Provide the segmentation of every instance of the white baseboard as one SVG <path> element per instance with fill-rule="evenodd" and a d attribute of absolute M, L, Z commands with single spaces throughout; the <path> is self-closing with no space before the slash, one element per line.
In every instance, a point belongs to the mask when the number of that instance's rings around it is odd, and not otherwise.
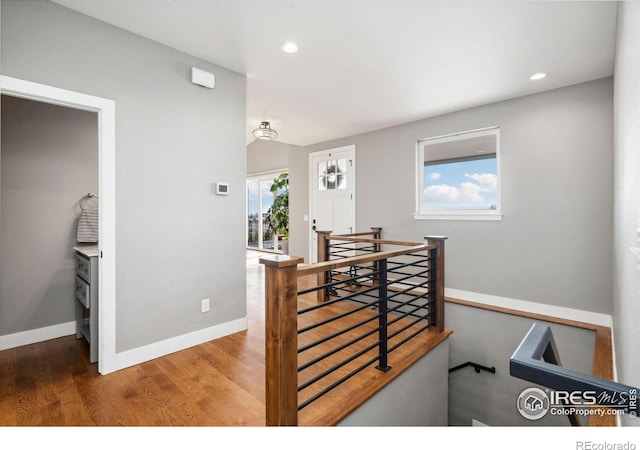
<path fill-rule="evenodd" d="M 101 369 L 101 373 L 105 374 L 129 367 L 212 340 L 237 332 L 248 329 L 248 320 L 246 316 L 239 319 L 148 345 L 120 353 L 116 353 L 114 362 Z M 76 322 L 70 322 L 8 335 L 0 336 L 0 351 L 75 334 L 76 330 Z"/>
<path fill-rule="evenodd" d="M 115 354 L 115 361 L 107 367 L 101 367 L 100 371 L 103 375 L 170 354 L 191 347 L 237 332 L 248 329 L 248 319 L 246 316 L 242 318 L 190 333 L 141 347 Z"/>
<path fill-rule="evenodd" d="M 37 329 L 20 332 L 8 335 L 0 336 L 0 351 L 18 347 L 61 337 L 71 335 L 76 333 L 76 325 L 75 321 L 54 325 Z"/>
<path fill-rule="evenodd" d="M 454 289 L 445 288 L 445 296 L 457 299 L 499 307 L 508 308 L 534 314 L 546 315 L 563 319 L 583 322 L 596 325 L 612 328 L 613 323 L 611 315 L 539 303 L 534 302 L 501 297 Z"/>

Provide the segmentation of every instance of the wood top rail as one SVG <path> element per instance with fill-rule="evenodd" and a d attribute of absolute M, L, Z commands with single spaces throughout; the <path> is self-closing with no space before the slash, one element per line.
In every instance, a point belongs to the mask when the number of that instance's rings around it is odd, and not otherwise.
<path fill-rule="evenodd" d="M 434 244 L 417 243 L 413 242 L 411 247 L 401 249 L 375 253 L 336 260 L 321 262 L 315 264 L 302 266 L 298 266 L 298 276 L 310 275 L 324 272 L 348 266 L 377 261 L 394 257 L 436 248 Z M 387 242 L 402 245 L 392 241 Z"/>
<path fill-rule="evenodd" d="M 371 238 L 362 238 L 352 239 L 353 235 L 347 235 L 341 236 L 331 235 L 330 240 L 335 241 L 343 241 L 361 243 L 370 243 L 385 244 L 403 246 L 412 246 L 424 244 L 424 242 L 396 241 L 390 240 L 375 239 Z"/>
<path fill-rule="evenodd" d="M 332 240 L 333 239 L 337 237 L 344 238 L 355 237 L 372 235 L 375 236 L 376 234 L 375 230 L 370 232 L 361 232 L 348 234 L 336 235 L 331 235 Z"/>

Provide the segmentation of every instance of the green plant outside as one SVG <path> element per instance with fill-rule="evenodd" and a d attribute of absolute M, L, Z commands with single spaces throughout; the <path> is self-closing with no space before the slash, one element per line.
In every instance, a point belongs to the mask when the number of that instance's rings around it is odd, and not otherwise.
<path fill-rule="evenodd" d="M 287 239 L 289 238 L 289 173 L 283 173 L 274 179 L 270 190 L 274 195 L 274 202 L 268 210 L 266 214 L 266 219 L 269 225 L 268 228 L 275 236 L 282 235 Z"/>

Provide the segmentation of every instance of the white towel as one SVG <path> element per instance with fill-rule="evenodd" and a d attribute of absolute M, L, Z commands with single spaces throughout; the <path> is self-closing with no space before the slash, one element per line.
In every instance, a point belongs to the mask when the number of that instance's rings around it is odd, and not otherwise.
<path fill-rule="evenodd" d="M 77 230 L 77 242 L 82 243 L 98 243 L 98 210 L 90 209 L 83 209 L 79 218 Z"/>

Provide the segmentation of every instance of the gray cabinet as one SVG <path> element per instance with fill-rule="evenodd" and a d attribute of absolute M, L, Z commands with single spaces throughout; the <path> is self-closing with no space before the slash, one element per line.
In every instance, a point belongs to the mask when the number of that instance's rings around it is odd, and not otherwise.
<path fill-rule="evenodd" d="M 98 361 L 98 252 L 97 248 L 91 247 L 74 247 L 76 260 L 75 297 L 76 335 L 78 339 L 84 338 L 89 343 L 89 359 L 92 364 Z"/>

